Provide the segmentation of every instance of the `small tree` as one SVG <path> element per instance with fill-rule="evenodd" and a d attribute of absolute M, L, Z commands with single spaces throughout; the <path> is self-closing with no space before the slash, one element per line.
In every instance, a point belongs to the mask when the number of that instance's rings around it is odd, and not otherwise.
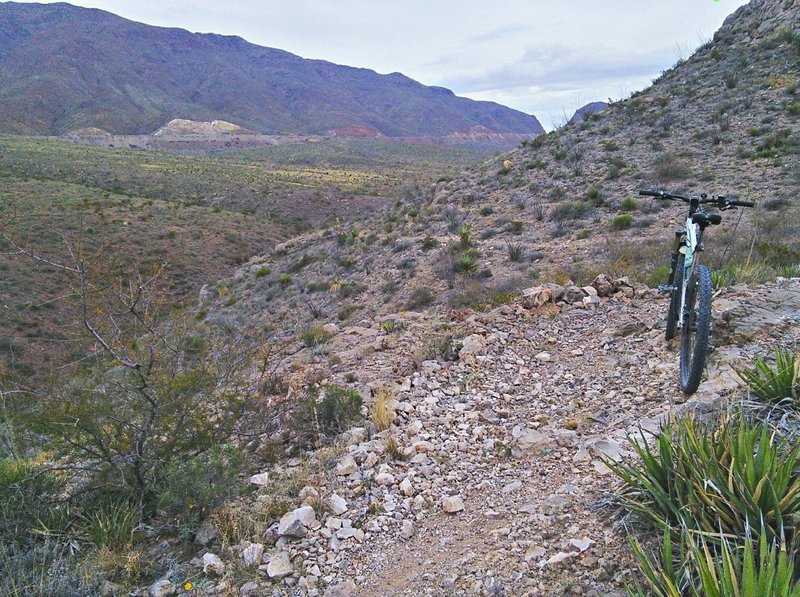
<path fill-rule="evenodd" d="M 32 429 L 42 434 L 58 457 L 59 467 L 74 474 L 73 489 L 123 493 L 153 506 L 159 485 L 171 466 L 196 457 L 230 438 L 258 385 L 248 381 L 245 374 L 259 345 L 233 330 L 213 329 L 176 312 L 171 304 L 161 265 L 144 274 L 135 267 L 121 268 L 101 259 L 102 251 L 89 255 L 65 239 L 67 260 L 61 261 L 41 254 L 3 234 L 11 251 L 5 254 L 47 264 L 68 276 L 83 335 L 89 340 L 84 358 L 69 364 L 45 386 L 25 389 L 37 399 L 25 418 Z"/>

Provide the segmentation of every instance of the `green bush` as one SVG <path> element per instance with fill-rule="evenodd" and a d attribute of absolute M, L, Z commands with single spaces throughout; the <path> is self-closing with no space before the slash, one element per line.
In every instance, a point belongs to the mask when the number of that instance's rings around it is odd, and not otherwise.
<path fill-rule="evenodd" d="M 432 291 L 427 288 L 420 287 L 413 290 L 408 303 L 408 309 L 418 309 L 426 306 L 432 303 L 435 297 Z"/>
<path fill-rule="evenodd" d="M 638 203 L 635 198 L 631 197 L 624 197 L 620 202 L 620 210 L 627 212 L 636 210 L 638 207 Z"/>
<path fill-rule="evenodd" d="M 285 286 L 292 282 L 292 277 L 290 274 L 286 273 L 282 273 L 278 276 L 277 280 L 280 285 Z"/>
<path fill-rule="evenodd" d="M 339 433 L 345 430 L 350 422 L 361 418 L 362 399 L 358 391 L 333 384 L 323 384 L 324 397 L 315 405 L 321 430 L 326 434 Z"/>
<path fill-rule="evenodd" d="M 560 222 L 579 219 L 585 215 L 592 207 L 587 203 L 582 201 L 568 201 L 559 204 L 550 210 L 550 220 L 554 222 Z"/>
<path fill-rule="evenodd" d="M 604 200 L 601 190 L 595 186 L 590 186 L 587 192 L 587 199 L 595 206 L 599 206 L 603 204 Z"/>
<path fill-rule="evenodd" d="M 672 153 L 664 153 L 655 159 L 655 173 L 658 179 L 664 182 L 686 179 L 690 174 L 690 170 L 687 164 Z"/>
<path fill-rule="evenodd" d="M 65 485 L 64 481 L 46 468 L 24 460 L 0 458 L 0 536 L 9 541 L 21 540 L 27 537 L 33 529 L 39 526 L 50 528 L 59 527 L 62 514 L 59 510 L 59 496 Z"/>
<path fill-rule="evenodd" d="M 758 358 L 754 359 L 752 368 L 735 370 L 744 383 L 750 393 L 758 398 L 771 403 L 781 402 L 788 399 L 791 403 L 792 407 L 796 409 L 800 407 L 800 356 L 786 349 L 779 349 L 774 352 L 775 367 L 770 366 L 765 360 Z"/>
<path fill-rule="evenodd" d="M 268 267 L 259 267 L 255 272 L 255 277 L 257 278 L 261 278 L 266 276 L 270 274 L 272 270 Z"/>
<path fill-rule="evenodd" d="M 487 205 L 480 208 L 479 213 L 482 216 L 486 216 L 490 215 L 495 212 L 494 211 L 494 207 L 490 206 Z"/>
<path fill-rule="evenodd" d="M 205 453 L 168 466 L 159 490 L 158 508 L 169 516 L 174 517 L 178 524 L 179 534 L 188 539 L 197 529 L 201 521 L 215 508 L 236 495 L 239 489 L 238 476 L 243 469 L 244 461 L 242 454 L 235 446 L 229 444 L 213 447 Z"/>
<path fill-rule="evenodd" d="M 421 248 L 426 252 L 437 247 L 439 245 L 439 241 L 435 239 L 429 235 L 424 238 L 421 242 Z"/>
<path fill-rule="evenodd" d="M 472 255 L 464 254 L 459 256 L 454 260 L 452 268 L 453 272 L 462 274 L 467 277 L 471 277 L 477 272 L 478 266 L 477 260 Z"/>
<path fill-rule="evenodd" d="M 333 337 L 333 334 L 325 330 L 323 326 L 318 324 L 310 324 L 304 328 L 301 334 L 301 340 L 306 347 L 312 348 L 325 343 Z"/>
<path fill-rule="evenodd" d="M 620 214 L 613 217 L 610 225 L 612 230 L 622 230 L 630 228 L 633 222 L 633 215 L 625 213 L 627 214 Z"/>

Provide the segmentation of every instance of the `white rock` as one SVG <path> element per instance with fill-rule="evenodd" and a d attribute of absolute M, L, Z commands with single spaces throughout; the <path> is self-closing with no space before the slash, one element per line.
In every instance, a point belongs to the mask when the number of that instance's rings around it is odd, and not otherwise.
<path fill-rule="evenodd" d="M 261 564 L 264 552 L 264 546 L 260 543 L 252 543 L 243 550 L 242 549 L 241 557 L 246 567 L 254 567 Z"/>
<path fill-rule="evenodd" d="M 346 500 L 337 494 L 335 493 L 329 498 L 329 506 L 331 511 L 334 515 L 338 515 L 342 514 L 348 510 L 348 506 Z"/>
<path fill-rule="evenodd" d="M 375 483 L 381 486 L 390 485 L 395 484 L 395 476 L 390 473 L 383 472 L 376 475 L 374 479 Z"/>
<path fill-rule="evenodd" d="M 352 455 L 347 454 L 336 464 L 336 474 L 342 476 L 348 476 L 356 471 L 358 467 L 356 462 Z"/>
<path fill-rule="evenodd" d="M 415 531 L 413 522 L 407 519 L 403 521 L 401 528 L 401 538 L 408 539 L 412 537 Z"/>
<path fill-rule="evenodd" d="M 522 481 L 515 481 L 505 485 L 502 489 L 502 493 L 511 493 L 517 491 L 522 488 Z"/>
<path fill-rule="evenodd" d="M 148 597 L 166 597 L 174 595 L 177 589 L 175 585 L 170 581 L 166 579 L 160 579 L 152 584 L 148 589 Z"/>
<path fill-rule="evenodd" d="M 260 486 L 264 486 L 268 485 L 269 477 L 268 471 L 263 473 L 257 474 L 250 477 L 249 482 L 252 484 Z"/>
<path fill-rule="evenodd" d="M 407 496 L 411 497 L 415 494 L 415 490 L 411 481 L 409 477 L 406 477 L 400 484 L 399 488 L 402 493 Z"/>
<path fill-rule="evenodd" d="M 306 536 L 306 528 L 317 529 L 320 525 L 316 518 L 314 510 L 311 506 L 306 505 L 284 514 L 279 523 L 278 532 L 279 536 L 300 537 Z"/>
<path fill-rule="evenodd" d="M 534 358 L 538 361 L 543 362 L 551 362 L 553 359 L 552 355 L 548 352 L 541 352 L 536 354 Z"/>
<path fill-rule="evenodd" d="M 267 569 L 267 573 L 270 578 L 282 578 L 293 573 L 293 568 L 287 552 L 277 552 L 270 557 L 269 563 Z"/>
<path fill-rule="evenodd" d="M 584 538 L 582 539 L 573 539 L 570 541 L 570 545 L 574 546 L 582 552 L 586 551 L 595 542 L 590 539 Z"/>
<path fill-rule="evenodd" d="M 212 575 L 221 576 L 225 573 L 225 564 L 218 556 L 209 552 L 204 554 L 202 558 L 204 573 Z"/>
<path fill-rule="evenodd" d="M 320 498 L 319 493 L 316 488 L 309 486 L 304 486 L 299 493 L 299 497 L 302 503 L 306 505 L 312 505 L 318 503 Z"/>
<path fill-rule="evenodd" d="M 456 513 L 460 511 L 464 510 L 464 504 L 462 498 L 459 496 L 448 496 L 442 499 L 442 506 L 445 512 L 450 513 Z"/>
<path fill-rule="evenodd" d="M 541 568 L 559 563 L 572 558 L 579 554 L 576 552 L 559 552 L 559 553 L 546 560 L 540 561 L 539 566 Z"/>

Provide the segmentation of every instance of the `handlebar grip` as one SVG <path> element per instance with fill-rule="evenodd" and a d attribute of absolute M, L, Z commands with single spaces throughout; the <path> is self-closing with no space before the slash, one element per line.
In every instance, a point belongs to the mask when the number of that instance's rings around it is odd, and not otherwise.
<path fill-rule="evenodd" d="M 639 195 L 656 197 L 661 198 L 663 197 L 662 193 L 663 192 L 659 191 L 640 190 Z"/>
<path fill-rule="evenodd" d="M 748 207 L 754 207 L 755 203 L 754 202 L 744 201 L 732 201 L 731 204 L 735 206 Z"/>

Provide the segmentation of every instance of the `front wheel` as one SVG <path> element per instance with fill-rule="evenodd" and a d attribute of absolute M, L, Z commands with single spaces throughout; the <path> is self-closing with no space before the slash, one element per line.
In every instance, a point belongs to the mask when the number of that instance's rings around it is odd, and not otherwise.
<path fill-rule="evenodd" d="M 684 306 L 684 321 L 681 333 L 680 360 L 680 378 L 682 391 L 687 395 L 692 394 L 697 390 L 705 367 L 710 330 L 711 312 L 711 285 L 710 274 L 706 266 L 698 265 L 689 280 L 686 291 L 686 298 Z"/>

